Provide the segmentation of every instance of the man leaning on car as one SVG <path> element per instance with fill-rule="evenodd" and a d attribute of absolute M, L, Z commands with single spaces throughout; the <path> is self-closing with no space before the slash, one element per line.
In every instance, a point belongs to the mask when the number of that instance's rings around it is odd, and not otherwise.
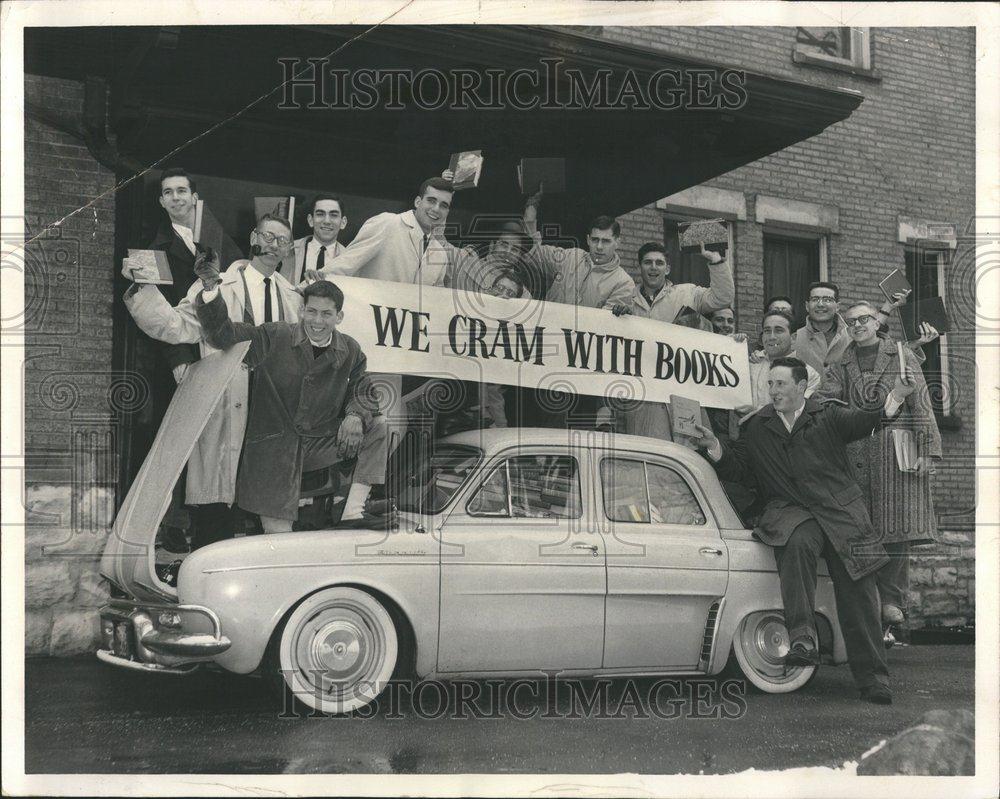
<path fill-rule="evenodd" d="M 834 587 L 836 604 L 852 674 L 863 700 L 879 704 L 892 703 L 882 636 L 875 572 L 888 561 L 878 540 L 846 454 L 846 443 L 868 436 L 881 420 L 893 416 L 916 385 L 909 369 L 905 380 L 899 376 L 882 409 L 871 411 L 826 405 L 805 397 L 809 378 L 804 361 L 786 356 L 771 362 L 768 382 L 771 402 L 745 423 L 739 439 L 723 445 L 709 428 L 697 425 L 701 437 L 694 442 L 703 449 L 723 480 L 756 479 L 758 491 L 768 501 L 754 534 L 774 549 L 791 647 L 785 659 L 786 666 L 812 666 L 820 662 L 814 617 L 818 558 L 825 557 Z"/>

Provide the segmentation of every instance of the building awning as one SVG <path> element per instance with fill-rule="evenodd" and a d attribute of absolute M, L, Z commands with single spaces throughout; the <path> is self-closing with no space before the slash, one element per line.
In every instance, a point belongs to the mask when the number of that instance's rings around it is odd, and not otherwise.
<path fill-rule="evenodd" d="M 423 178 L 441 173 L 453 151 L 483 149 L 486 161 L 479 189 L 460 194 L 460 207 L 479 213 L 513 213 L 522 206 L 514 169 L 521 157 L 565 157 L 567 193 L 546 200 L 546 216 L 578 231 L 585 219 L 599 212 L 617 214 L 632 210 L 799 142 L 848 117 L 863 99 L 859 93 L 832 90 L 752 73 L 727 73 L 724 65 L 612 42 L 586 31 L 527 26 L 382 26 L 377 28 L 285 26 L 82 29 L 36 29 L 26 33 L 26 71 L 74 78 L 104 76 L 111 88 L 111 123 L 120 153 L 147 165 L 174 151 L 168 162 L 197 173 L 406 200 Z M 374 110 L 323 107 L 324 101 L 338 103 L 336 79 L 326 81 L 326 95 L 309 104 L 309 87 L 294 90 L 300 108 L 280 108 L 287 93 L 278 87 L 286 75 L 280 59 L 296 59 L 300 68 L 331 53 L 328 68 L 346 70 L 350 81 L 361 69 L 445 72 L 453 96 L 462 69 L 486 78 L 489 69 L 508 82 L 517 69 L 540 75 L 541 90 L 533 90 L 531 78 L 520 77 L 518 100 L 535 97 L 535 104 L 513 108 L 509 97 L 499 99 L 500 108 L 419 108 L 412 93 L 396 97 L 401 108 L 384 107 L 392 101 L 384 85 Z M 568 108 L 575 82 L 577 93 L 599 86 L 594 99 L 619 107 Z M 425 74 L 423 103 L 437 99 L 437 75 Z M 672 101 L 671 89 L 682 89 L 682 107 L 664 110 Z M 496 98 L 487 81 L 479 87 L 479 97 Z M 692 81 L 707 87 L 699 100 L 693 100 Z M 715 94 L 726 108 L 705 108 Z M 650 93 L 650 81 L 658 75 L 656 99 Z M 720 91 L 719 82 L 727 80 L 730 91 Z"/>

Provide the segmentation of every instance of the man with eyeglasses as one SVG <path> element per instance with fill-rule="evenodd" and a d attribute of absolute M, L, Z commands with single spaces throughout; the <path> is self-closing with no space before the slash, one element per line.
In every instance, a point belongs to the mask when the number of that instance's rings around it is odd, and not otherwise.
<path fill-rule="evenodd" d="M 187 465 L 185 502 L 194 507 L 195 524 L 192 539 L 192 550 L 231 536 L 235 533 L 236 518 L 233 514 L 237 476 L 249 408 L 249 379 L 245 364 L 231 382 L 196 443 Z M 275 270 L 292 247 L 290 224 L 286 220 L 265 214 L 251 234 L 252 259 L 234 261 L 222 275 L 218 288 L 232 322 L 258 324 L 268 321 L 298 322 L 302 309 L 302 296 Z M 176 308 L 171 307 L 155 285 L 132 287 L 125 297 L 126 306 L 141 329 L 154 339 L 174 344 L 200 344 L 202 356 L 218 351 L 204 339 L 195 304 L 203 284 L 197 280 Z M 203 252 L 195 262 L 195 269 L 200 268 L 207 256 Z M 219 269 L 217 252 L 212 259 L 215 269 Z"/>
<path fill-rule="evenodd" d="M 824 281 L 811 283 L 806 304 L 807 322 L 795 333 L 794 348 L 797 357 L 809 365 L 820 375 L 824 374 L 827 365 L 839 362 L 851 340 L 845 324 L 839 314 L 839 288 L 835 283 Z"/>

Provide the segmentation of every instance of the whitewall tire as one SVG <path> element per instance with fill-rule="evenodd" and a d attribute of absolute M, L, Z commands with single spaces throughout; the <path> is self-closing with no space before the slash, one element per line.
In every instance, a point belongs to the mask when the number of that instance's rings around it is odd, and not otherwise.
<path fill-rule="evenodd" d="M 398 637 L 392 618 L 380 602 L 364 591 L 347 587 L 331 587 L 309 596 L 294 610 L 285 623 L 278 642 L 278 663 L 282 680 L 297 700 L 312 709 L 331 714 L 349 713 L 372 702 L 386 686 L 394 671 L 398 656 Z"/>
<path fill-rule="evenodd" d="M 790 647 L 782 610 L 755 612 L 747 615 L 738 626 L 733 639 L 733 653 L 743 674 L 758 689 L 766 693 L 789 693 L 797 690 L 809 682 L 817 670 L 817 666 L 784 668 L 782 660 Z"/>

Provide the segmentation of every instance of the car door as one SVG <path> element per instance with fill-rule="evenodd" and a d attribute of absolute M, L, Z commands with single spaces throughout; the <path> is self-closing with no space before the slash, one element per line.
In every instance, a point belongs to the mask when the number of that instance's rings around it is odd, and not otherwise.
<path fill-rule="evenodd" d="M 440 672 L 513 671 L 546 669 L 599 668 L 602 660 L 606 579 L 603 538 L 593 531 L 589 451 L 567 447 L 519 446 L 491 459 L 441 528 L 441 593 L 438 667 Z"/>
<path fill-rule="evenodd" d="M 638 668 L 697 669 L 707 623 L 714 604 L 724 596 L 728 578 L 728 550 L 695 479 L 682 464 L 667 457 L 607 450 L 594 454 L 600 519 L 607 545 L 608 585 L 604 666 L 608 668 Z"/>

